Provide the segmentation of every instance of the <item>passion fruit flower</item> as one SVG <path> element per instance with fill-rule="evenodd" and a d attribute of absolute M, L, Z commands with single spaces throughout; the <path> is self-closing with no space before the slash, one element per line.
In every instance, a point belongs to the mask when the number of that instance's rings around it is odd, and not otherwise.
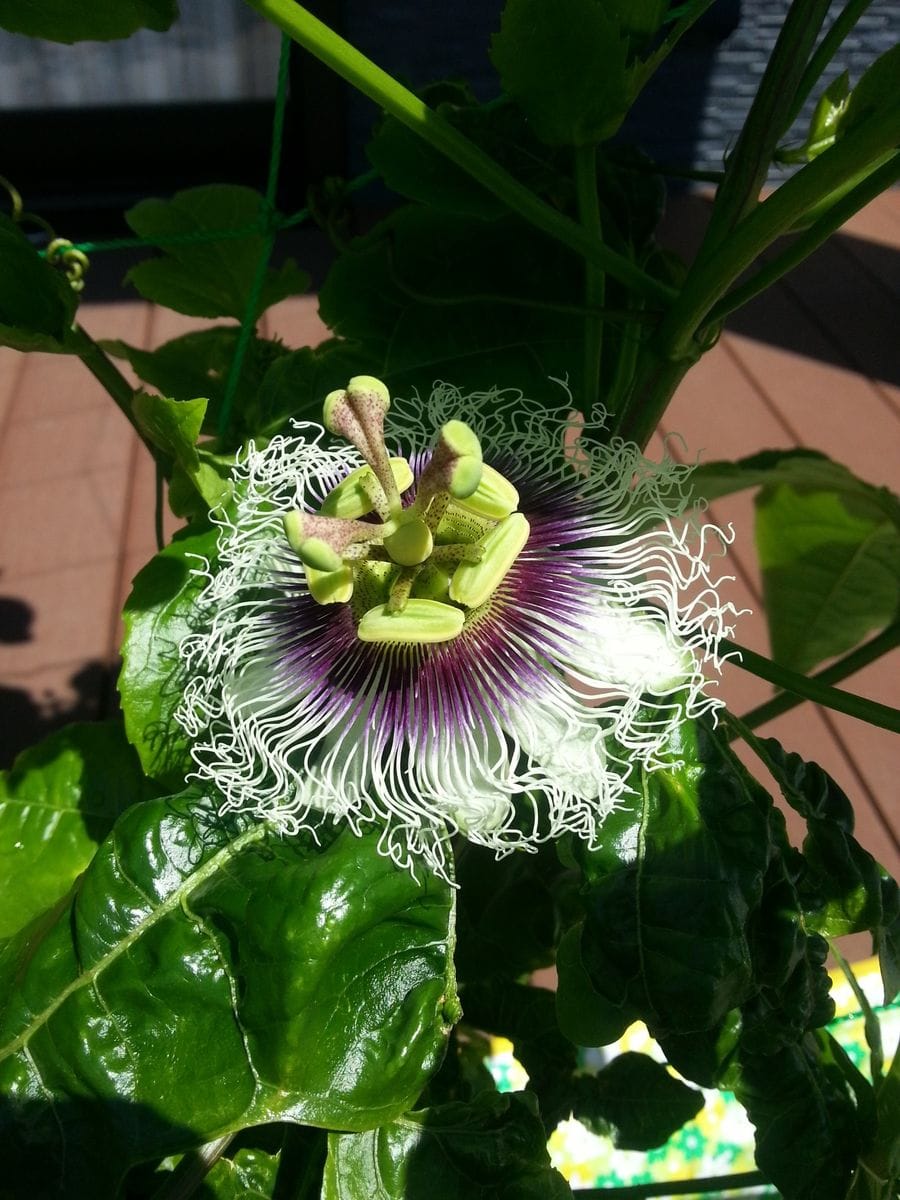
<path fill-rule="evenodd" d="M 708 552 L 723 553 L 720 531 L 686 521 L 689 467 L 647 461 L 634 444 L 572 445 L 578 435 L 567 407 L 549 410 L 515 393 L 495 390 L 467 396 L 443 384 L 428 399 L 390 400 L 382 382 L 359 376 L 325 400 L 324 426 L 297 422 L 294 433 L 248 449 L 235 471 L 233 504 L 215 518 L 220 525 L 217 565 L 206 568 L 199 629 L 181 645 L 189 680 L 178 718 L 193 741 L 196 775 L 220 791 L 224 810 L 250 810 L 289 833 L 329 819 L 382 826 L 381 850 L 409 869 L 422 859 L 445 875 L 448 829 L 502 853 L 570 832 L 594 844 L 604 816 L 633 790 L 637 767 L 654 768 L 678 723 L 718 706 L 704 691 L 703 664 L 721 665 L 716 647 L 735 608 L 720 603 L 706 563 Z"/>

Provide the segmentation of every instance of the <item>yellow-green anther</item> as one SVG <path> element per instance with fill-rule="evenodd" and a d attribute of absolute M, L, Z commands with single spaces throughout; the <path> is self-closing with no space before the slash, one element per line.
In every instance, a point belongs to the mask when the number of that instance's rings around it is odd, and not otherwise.
<path fill-rule="evenodd" d="M 527 542 L 530 532 L 529 523 L 521 513 L 513 513 L 498 524 L 483 538 L 484 555 L 479 563 L 461 563 L 454 572 L 450 586 L 450 599 L 469 608 L 479 607 L 492 595 L 504 578 Z"/>
<path fill-rule="evenodd" d="M 384 605 L 370 609 L 363 616 L 358 625 L 357 634 L 361 641 L 393 644 L 433 644 L 452 640 L 461 632 L 465 618 L 462 610 L 435 600 L 410 597 L 402 611 L 392 612 Z"/>
<path fill-rule="evenodd" d="M 432 534 L 425 521 L 417 516 L 399 525 L 395 532 L 384 538 L 384 548 L 394 562 L 404 566 L 414 566 L 424 562 L 432 552 L 433 546 Z"/>
<path fill-rule="evenodd" d="M 515 487 L 501 474 L 488 464 L 483 464 L 480 482 L 474 492 L 463 498 L 458 498 L 462 507 L 479 515 L 495 520 L 501 520 L 517 509 L 519 504 L 519 495 Z"/>
<path fill-rule="evenodd" d="M 320 511 L 324 515 L 348 519 L 357 519 L 371 513 L 377 506 L 372 497 L 381 488 L 370 466 L 362 466 L 354 470 L 326 496 Z M 399 492 L 403 493 L 413 484 L 414 476 L 407 460 L 400 457 L 389 458 L 390 469 Z"/>
<path fill-rule="evenodd" d="M 354 585 L 352 568 L 345 565 L 334 571 L 323 572 L 304 564 L 304 570 L 310 594 L 317 603 L 324 605 L 349 602 L 353 595 Z"/>
<path fill-rule="evenodd" d="M 319 572 L 328 573 L 339 571 L 343 565 L 343 561 L 340 555 L 323 539 L 316 537 L 308 537 L 301 542 L 297 552 L 305 567 L 310 567 Z"/>

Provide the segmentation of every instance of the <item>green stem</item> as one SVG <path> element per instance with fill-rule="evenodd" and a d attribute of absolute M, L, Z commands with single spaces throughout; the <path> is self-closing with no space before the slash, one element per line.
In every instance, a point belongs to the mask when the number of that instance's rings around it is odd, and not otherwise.
<path fill-rule="evenodd" d="M 829 948 L 852 990 L 860 1009 L 864 1016 L 864 1027 L 866 1039 L 870 1052 L 870 1066 L 873 1085 L 877 1085 L 883 1074 L 884 1062 L 884 1055 L 880 1024 L 872 1006 L 849 964 L 836 945 L 833 939 L 829 939 Z"/>
<path fill-rule="evenodd" d="M 849 0 L 842 12 L 837 16 L 810 59 L 795 92 L 793 102 L 787 114 L 785 130 L 789 129 L 799 114 L 806 100 L 843 41 L 865 11 L 871 4 L 873 0 Z"/>
<path fill-rule="evenodd" d="M 674 290 L 649 275 L 629 259 L 590 237 L 578 223 L 558 212 L 514 178 L 493 159 L 426 104 L 293 0 L 247 0 L 248 4 L 390 114 L 461 168 L 522 218 L 563 243 L 630 288 L 658 303 L 668 303 L 674 297 Z"/>
<path fill-rule="evenodd" d="M 900 620 L 887 628 L 879 635 L 823 670 L 810 677 L 812 681 L 825 685 L 832 685 L 851 675 L 900 645 Z M 781 715 L 802 703 L 806 697 L 785 691 L 749 711 L 740 720 L 749 728 L 754 729 Z"/>
<path fill-rule="evenodd" d="M 830 0 L 795 0 L 790 7 L 734 150 L 728 162 L 724 181 L 717 195 L 701 255 L 717 252 L 720 244 L 730 239 L 731 231 L 755 204 L 767 176 L 777 142 L 789 123 L 789 114 L 806 63 L 829 7 Z"/>
<path fill-rule="evenodd" d="M 821 705 L 893 732 L 900 732 L 900 710 L 887 706 L 821 683 L 815 679 L 782 666 L 767 658 L 724 638 L 719 644 L 723 650 L 737 652 L 741 657 L 732 660 L 737 666 L 784 689 Z"/>
<path fill-rule="evenodd" d="M 596 150 L 593 144 L 575 147 L 575 181 L 578 213 L 583 230 L 598 243 L 602 243 L 602 229 L 597 188 Z M 589 414 L 594 411 L 599 402 L 603 336 L 603 322 L 601 317 L 589 315 L 584 320 L 584 373 L 582 403 L 583 411 Z M 586 308 L 603 308 L 605 301 L 605 274 L 594 262 L 587 260 L 584 266 L 585 273 L 584 294 Z"/>
<path fill-rule="evenodd" d="M 156 463 L 160 465 L 163 461 L 157 448 L 146 439 L 133 413 L 134 390 L 112 361 L 94 341 L 82 326 L 76 325 L 71 332 L 67 340 L 67 345 L 81 360 L 113 400 L 147 448 Z"/>
<path fill-rule="evenodd" d="M 193 1196 L 215 1164 L 235 1137 L 233 1132 L 216 1139 L 185 1155 L 172 1174 L 153 1195 L 152 1200 L 186 1200 Z"/>
<path fill-rule="evenodd" d="M 709 322 L 717 322 L 761 293 L 804 260 L 834 232 L 869 202 L 900 179 L 900 152 L 891 158 L 827 210 L 825 214 L 792 242 L 789 248 L 759 270 L 747 281 L 726 294 L 710 312 L 708 318 Z"/>
<path fill-rule="evenodd" d="M 871 116 L 789 179 L 734 228 L 725 243 L 712 254 L 701 254 L 690 270 L 678 301 L 664 320 L 655 339 L 660 353 L 666 358 L 679 358 L 691 351 L 696 332 L 726 290 L 772 242 L 795 226 L 818 203 L 892 150 L 900 138 L 900 100 Z"/>
<path fill-rule="evenodd" d="M 161 552 L 165 545 L 164 522 L 164 488 L 165 476 L 161 464 L 156 461 L 155 468 L 154 526 L 157 550 Z"/>

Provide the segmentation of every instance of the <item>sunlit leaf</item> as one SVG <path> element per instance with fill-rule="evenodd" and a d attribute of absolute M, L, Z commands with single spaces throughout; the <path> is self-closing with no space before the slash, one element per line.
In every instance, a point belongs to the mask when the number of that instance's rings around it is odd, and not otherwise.
<path fill-rule="evenodd" d="M 161 246 L 163 257 L 145 260 L 131 269 L 126 277 L 146 299 L 189 315 L 205 317 L 231 317 L 243 322 L 267 239 L 257 226 L 264 198 L 251 189 L 234 185 L 208 185 L 180 191 L 170 200 L 146 199 L 126 212 L 126 220 L 137 235 Z M 251 320 L 255 321 L 265 309 L 283 299 L 306 291 L 311 279 L 289 259 L 278 270 L 268 268 Z M 222 232 L 245 231 L 244 236 L 209 237 Z"/>
<path fill-rule="evenodd" d="M 203 526 L 176 537 L 137 574 L 123 612 L 125 634 L 122 646 L 123 667 L 118 681 L 127 734 L 149 776 L 174 789 L 180 789 L 190 765 L 187 742 L 173 715 L 182 697 L 186 681 L 179 646 L 182 638 L 196 626 L 196 600 L 204 581 L 192 574 L 215 555 L 217 529 Z"/>
<path fill-rule="evenodd" d="M 124 809 L 155 794 L 145 777 L 119 723 L 71 724 L 21 754 L 10 771 L 0 774 L 0 938 L 8 937 L 63 896 L 81 871 L 88 865 L 97 847 Z"/>
<path fill-rule="evenodd" d="M 449 889 L 420 868 L 418 881 L 378 852 L 378 832 L 361 838 L 347 830 L 317 846 L 310 837 L 281 837 L 257 821 L 236 825 L 217 818 L 214 803 L 191 792 L 133 807 L 121 817 L 68 900 L 7 944 L 0 957 L 0 1137 L 6 1186 L 37 1179 L 54 1194 L 111 1197 L 123 1172 L 135 1162 L 184 1150 L 232 1130 L 280 1118 L 339 1129 L 367 1129 L 392 1121 L 413 1103 L 444 1053 L 447 999 L 453 990 L 449 946 L 452 905 Z"/>

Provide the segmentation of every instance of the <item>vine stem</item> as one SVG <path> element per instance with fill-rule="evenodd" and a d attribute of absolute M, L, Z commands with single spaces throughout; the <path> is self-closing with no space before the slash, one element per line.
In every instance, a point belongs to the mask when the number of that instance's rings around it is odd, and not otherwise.
<path fill-rule="evenodd" d="M 889 652 L 900 644 L 900 620 L 889 626 L 879 635 L 821 671 L 810 677 L 811 681 L 826 685 L 833 685 Z M 747 712 L 741 719 L 744 725 L 751 729 L 756 728 L 792 709 L 804 701 L 806 697 L 783 690 L 780 694 Z"/>
<path fill-rule="evenodd" d="M 734 652 L 739 656 L 732 660 L 736 665 L 749 672 L 801 697 L 890 731 L 900 733 L 900 710 L 891 707 L 824 684 L 817 680 L 785 667 L 727 639 L 722 639 L 719 646 L 726 651 Z"/>
<path fill-rule="evenodd" d="M 884 1064 L 884 1054 L 880 1024 L 874 1010 L 856 976 L 852 968 L 837 946 L 834 939 L 828 938 L 829 948 L 838 966 L 845 977 L 864 1016 L 864 1030 L 870 1053 L 870 1067 L 873 1085 L 877 1086 L 883 1074 Z"/>
<path fill-rule="evenodd" d="M 670 303 L 676 292 L 651 276 L 626 257 L 618 253 L 589 235 L 580 224 L 552 208 L 431 108 L 294 0 L 246 0 L 249 6 L 278 27 L 361 92 L 463 170 L 525 220 L 572 249 L 587 260 L 638 293 L 658 303 Z"/>
<path fill-rule="evenodd" d="M 158 450 L 145 436 L 134 415 L 133 408 L 134 389 L 111 360 L 81 325 L 75 325 L 67 338 L 66 346 L 76 354 L 113 400 L 146 447 L 158 466 L 162 466 L 162 459 Z"/>
<path fill-rule="evenodd" d="M 602 228 L 597 187 L 596 151 L 593 144 L 575 147 L 575 178 L 578 212 L 583 230 L 599 244 L 602 240 Z M 593 413 L 599 401 L 603 337 L 603 320 L 599 315 L 587 315 L 584 322 L 584 363 L 583 406 L 586 413 Z M 586 307 L 602 309 L 605 303 L 605 274 L 593 261 L 585 261 L 584 293 Z"/>
<path fill-rule="evenodd" d="M 757 1189 L 769 1183 L 769 1179 L 758 1170 L 725 1176 L 663 1181 L 608 1188 L 586 1189 L 579 1192 L 579 1196 L 596 1200 L 649 1200 L 654 1197 L 666 1197 L 678 1195 L 692 1195 Z"/>

